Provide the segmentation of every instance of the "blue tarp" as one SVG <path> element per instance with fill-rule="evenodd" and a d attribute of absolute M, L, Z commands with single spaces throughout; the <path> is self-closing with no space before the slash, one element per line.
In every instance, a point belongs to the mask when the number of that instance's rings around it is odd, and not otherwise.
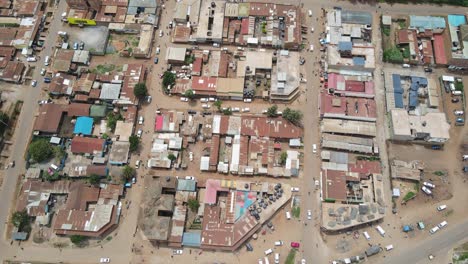
<path fill-rule="evenodd" d="M 399 93 L 395 92 L 394 95 L 395 107 L 398 108 L 404 108 L 403 96 L 402 93 Z"/>
<path fill-rule="evenodd" d="M 73 133 L 76 134 L 91 135 L 93 126 L 93 118 L 89 117 L 78 117 L 75 124 L 74 131 Z"/>
<path fill-rule="evenodd" d="M 193 232 L 184 232 L 183 235 L 182 240 L 182 244 L 183 246 L 196 247 L 200 247 L 201 241 L 201 233 L 196 231 L 191 231 Z"/>

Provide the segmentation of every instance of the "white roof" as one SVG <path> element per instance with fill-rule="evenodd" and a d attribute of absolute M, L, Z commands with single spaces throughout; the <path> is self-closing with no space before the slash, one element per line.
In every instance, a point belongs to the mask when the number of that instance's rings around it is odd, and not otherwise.
<path fill-rule="evenodd" d="M 443 75 L 442 77 L 443 81 L 454 82 L 455 80 L 453 76 L 449 76 Z"/>
<path fill-rule="evenodd" d="M 201 158 L 200 165 L 200 169 L 201 171 L 205 171 L 209 170 L 209 158 L 208 156 L 204 156 L 202 157 Z"/>

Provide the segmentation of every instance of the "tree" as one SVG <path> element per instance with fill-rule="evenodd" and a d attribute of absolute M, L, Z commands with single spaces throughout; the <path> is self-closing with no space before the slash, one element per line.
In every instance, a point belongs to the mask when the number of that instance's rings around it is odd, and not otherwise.
<path fill-rule="evenodd" d="M 229 106 L 229 108 L 225 109 L 222 111 L 224 115 L 232 115 L 232 110 Z"/>
<path fill-rule="evenodd" d="M 29 149 L 29 153 L 32 159 L 37 162 L 41 162 L 47 160 L 53 156 L 54 152 L 52 145 L 45 139 L 41 139 L 35 141 L 30 144 Z"/>
<path fill-rule="evenodd" d="M 29 224 L 30 218 L 26 210 L 22 210 L 24 211 L 20 211 L 14 212 L 11 218 L 12 224 L 20 230 L 22 230 L 25 226 Z"/>
<path fill-rule="evenodd" d="M 177 157 L 175 155 L 171 153 L 166 157 L 170 160 L 171 160 L 171 162 L 175 161 Z"/>
<path fill-rule="evenodd" d="M 107 127 L 110 128 L 112 132 L 115 130 L 116 125 L 117 121 L 121 120 L 123 119 L 120 113 L 118 113 L 110 112 L 107 116 Z"/>
<path fill-rule="evenodd" d="M 54 156 L 57 162 L 60 162 L 66 155 L 66 151 L 60 146 L 55 146 L 54 148 L 53 146 Z"/>
<path fill-rule="evenodd" d="M 274 106 L 269 107 L 267 111 L 267 116 L 270 117 L 275 117 L 277 116 L 277 112 L 278 108 L 277 105 L 272 105 Z"/>
<path fill-rule="evenodd" d="M 280 164 L 283 165 L 286 163 L 287 157 L 288 157 L 287 152 L 282 152 L 280 158 Z"/>
<path fill-rule="evenodd" d="M 142 98 L 146 96 L 147 96 L 148 92 L 147 88 L 145 83 L 137 83 L 134 88 L 134 94 L 136 97 L 141 99 Z"/>
<path fill-rule="evenodd" d="M 88 179 L 88 182 L 92 185 L 98 185 L 100 183 L 101 177 L 99 175 L 95 174 L 91 174 Z"/>
<path fill-rule="evenodd" d="M 300 125 L 303 117 L 302 112 L 301 112 L 297 110 L 293 110 L 289 108 L 285 108 L 283 112 L 283 118 L 296 125 Z"/>
<path fill-rule="evenodd" d="M 403 57 L 402 53 L 400 51 L 397 47 L 392 47 L 388 49 L 386 49 L 383 53 L 383 60 L 387 62 L 400 63 L 402 63 L 404 58 Z"/>
<path fill-rule="evenodd" d="M 124 167 L 122 173 L 122 179 L 125 183 L 126 182 L 133 178 L 136 174 L 136 170 L 134 168 L 127 165 L 127 166 Z"/>
<path fill-rule="evenodd" d="M 84 243 L 88 241 L 88 238 L 84 236 L 80 235 L 71 235 L 70 237 L 70 241 L 74 244 L 80 247 L 84 246 L 86 244 Z"/>
<path fill-rule="evenodd" d="M 165 89 L 167 86 L 171 86 L 172 87 L 175 83 L 176 79 L 176 75 L 173 73 L 169 71 L 166 71 L 163 75 L 163 85 Z"/>
<path fill-rule="evenodd" d="M 184 94 L 184 96 L 190 99 L 193 99 L 195 95 L 194 91 L 191 89 L 187 90 L 186 90 Z"/>
<path fill-rule="evenodd" d="M 198 200 L 196 199 L 189 199 L 188 202 L 188 207 L 192 210 L 190 211 L 196 212 L 198 209 L 200 205 Z"/>
<path fill-rule="evenodd" d="M 213 103 L 213 104 L 217 109 L 220 113 L 221 111 L 221 107 L 223 102 L 220 100 L 218 100 Z"/>
<path fill-rule="evenodd" d="M 130 146 L 130 151 L 133 152 L 137 150 L 139 146 L 140 142 L 140 138 L 139 137 L 135 135 L 131 135 L 129 138 Z"/>

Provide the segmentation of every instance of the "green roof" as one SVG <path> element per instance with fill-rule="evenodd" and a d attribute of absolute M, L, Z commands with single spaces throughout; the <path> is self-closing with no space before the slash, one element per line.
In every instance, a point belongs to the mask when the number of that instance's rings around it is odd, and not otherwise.
<path fill-rule="evenodd" d="M 90 108 L 90 116 L 93 117 L 104 117 L 106 116 L 107 108 L 105 105 L 92 105 Z"/>

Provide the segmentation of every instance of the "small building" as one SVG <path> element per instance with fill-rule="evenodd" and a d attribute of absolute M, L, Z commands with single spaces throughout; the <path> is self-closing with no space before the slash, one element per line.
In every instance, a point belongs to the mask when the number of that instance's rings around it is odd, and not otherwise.
<path fill-rule="evenodd" d="M 117 121 L 115 130 L 114 134 L 117 138 L 118 141 L 129 141 L 129 139 L 133 132 L 133 123 L 130 123 L 122 121 Z"/>
<path fill-rule="evenodd" d="M 94 117 L 101 118 L 106 117 L 107 113 L 107 106 L 105 105 L 91 105 L 90 109 L 90 113 L 89 115 L 90 117 Z"/>
<path fill-rule="evenodd" d="M 117 83 L 103 83 L 102 86 L 100 96 L 99 98 L 102 100 L 112 101 L 117 100 L 119 99 L 121 88 L 121 84 Z"/>
<path fill-rule="evenodd" d="M 185 62 L 185 58 L 187 50 L 186 48 L 173 47 L 169 47 L 167 50 L 166 57 L 166 61 L 171 64 L 184 64 Z"/>
<path fill-rule="evenodd" d="M 86 117 L 83 116 L 79 117 L 76 120 L 74 131 L 73 133 L 75 134 L 90 135 L 92 134 L 93 126 L 94 119 L 90 117 Z"/>
<path fill-rule="evenodd" d="M 128 163 L 129 154 L 130 148 L 130 144 L 129 142 L 117 141 L 118 142 L 113 142 L 111 150 L 109 156 L 109 163 L 113 165 L 123 165 Z"/>
<path fill-rule="evenodd" d="M 76 136 L 72 139 L 71 146 L 71 152 L 76 154 L 80 154 L 97 155 L 102 153 L 104 149 L 105 144 L 105 140 L 104 139 L 94 138 Z"/>

